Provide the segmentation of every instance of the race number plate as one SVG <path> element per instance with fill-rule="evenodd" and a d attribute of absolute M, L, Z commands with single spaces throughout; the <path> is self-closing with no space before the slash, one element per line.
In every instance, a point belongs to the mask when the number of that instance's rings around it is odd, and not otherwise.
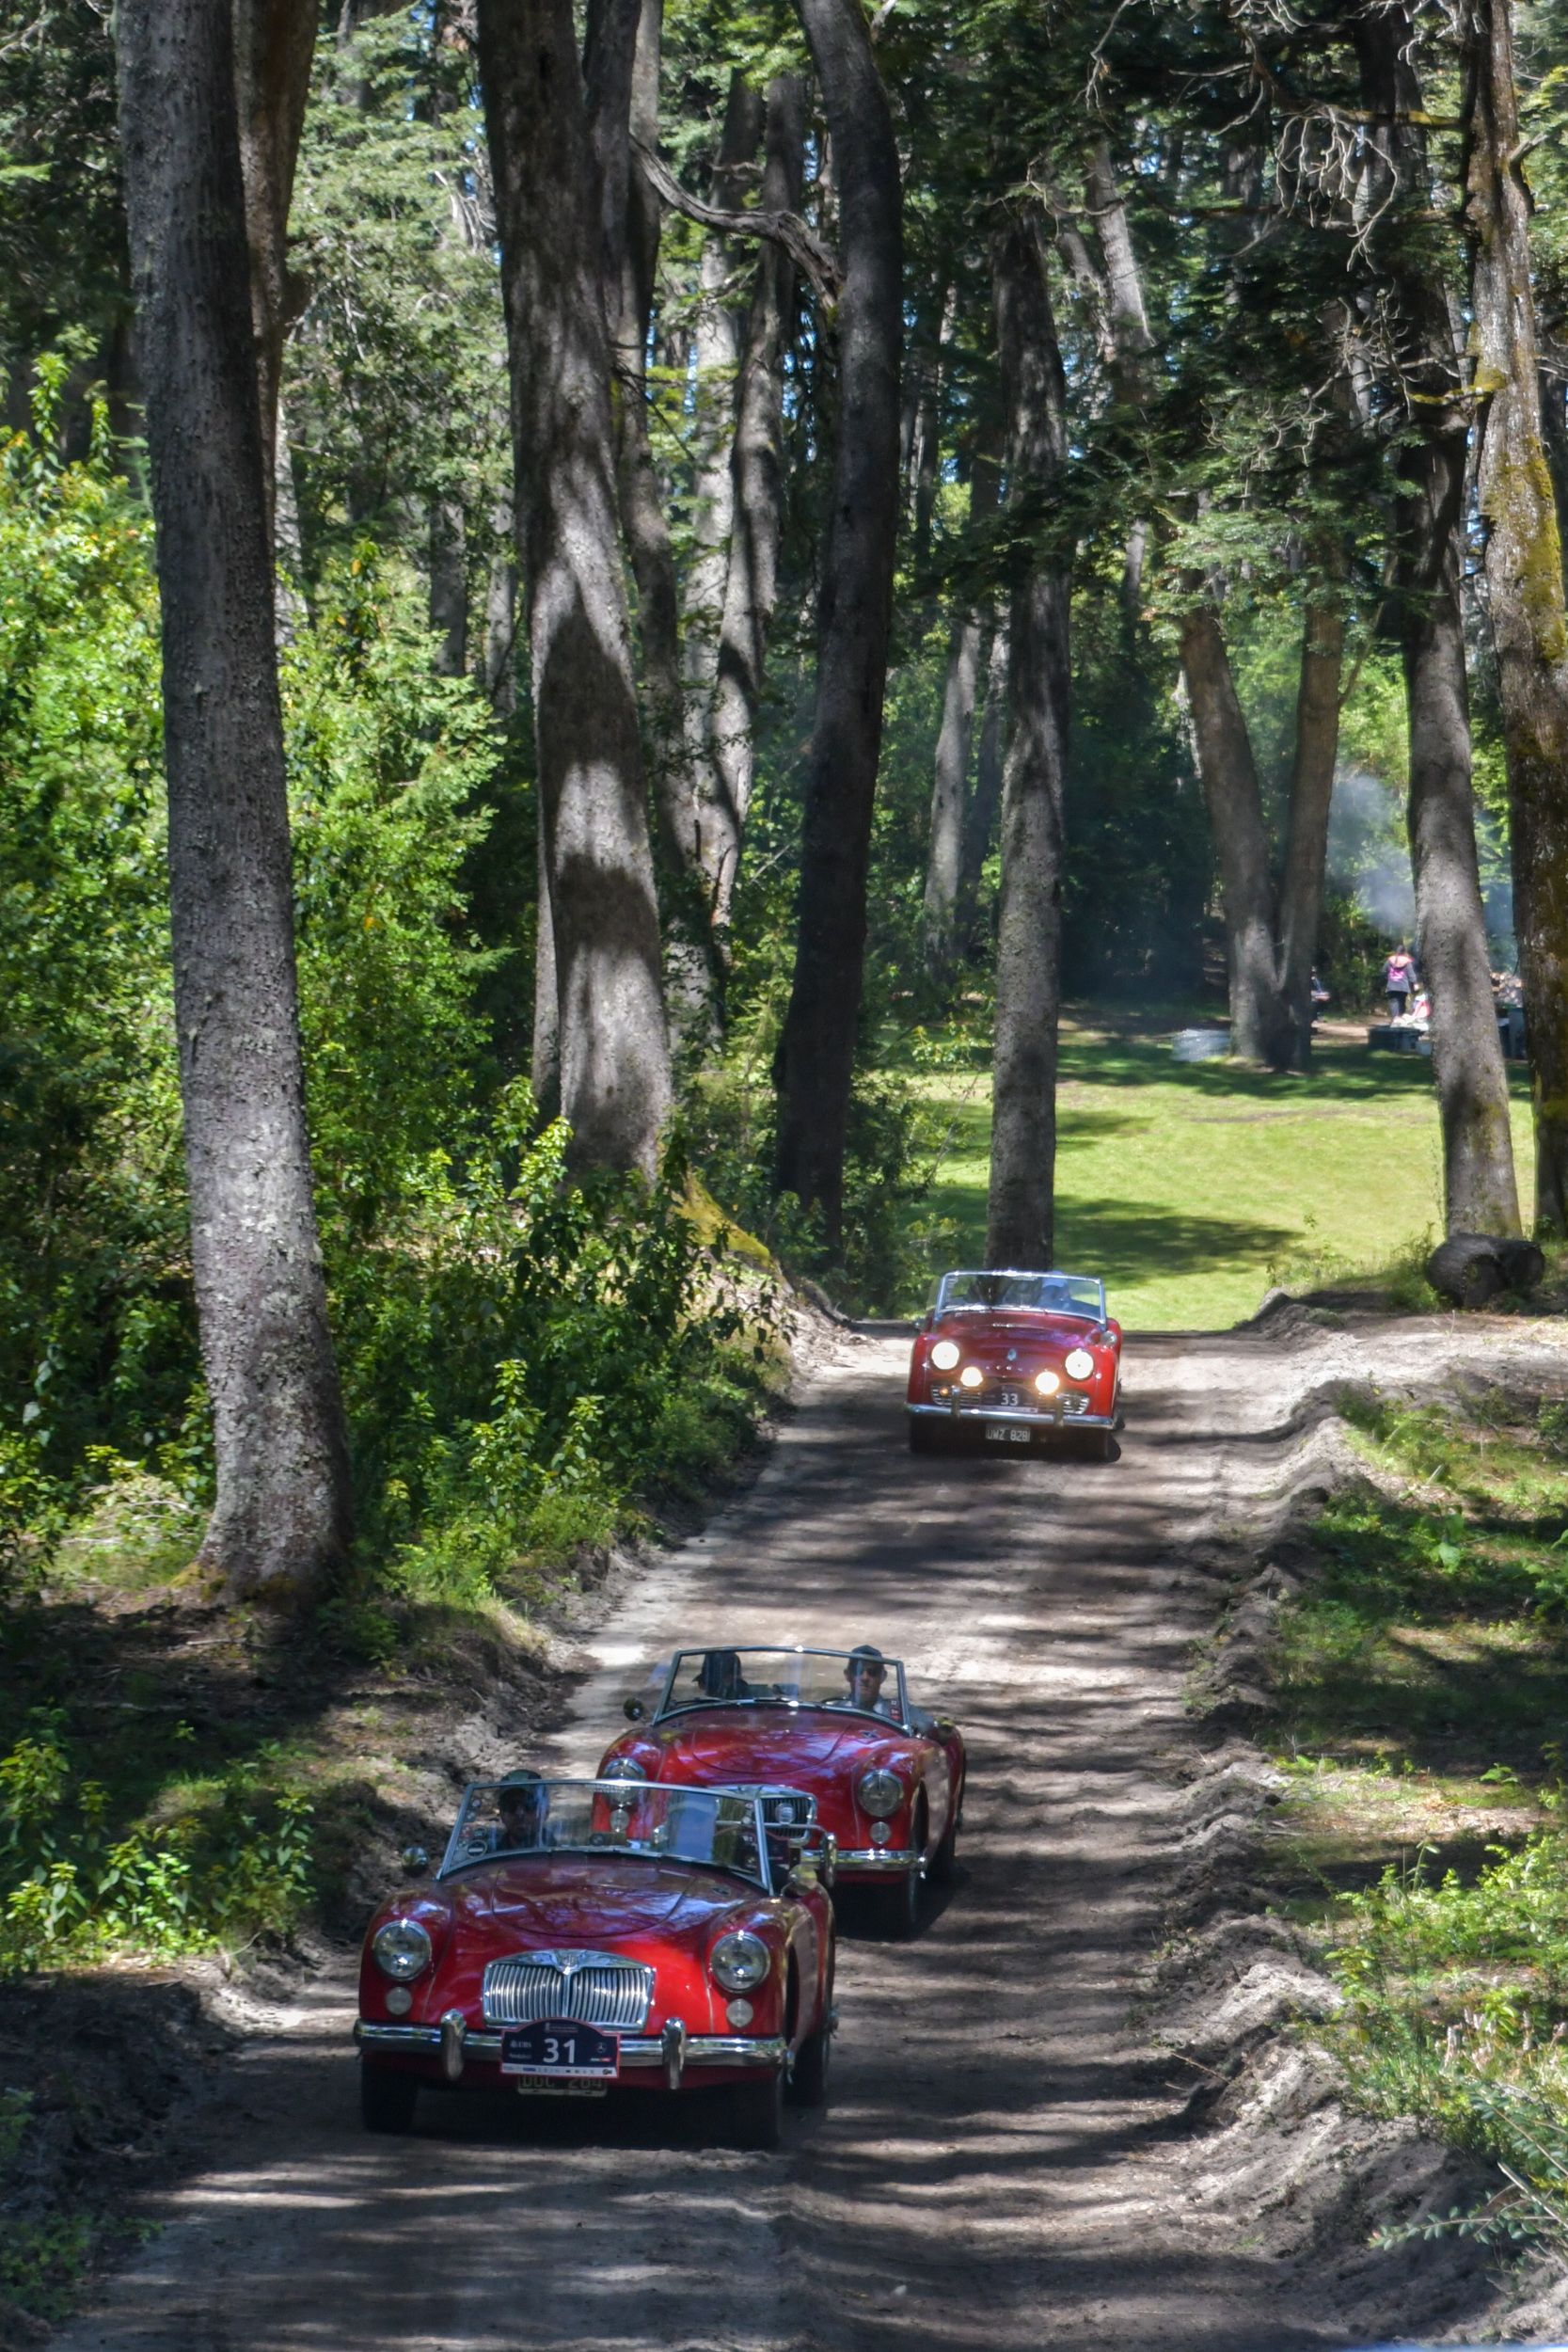
<path fill-rule="evenodd" d="M 569 2020 L 544 2020 L 502 2032 L 499 2071 L 525 2089 L 553 2090 L 572 2084 L 605 2084 L 616 2079 L 619 2062 L 619 2038 L 596 2027 Z"/>
<path fill-rule="evenodd" d="M 986 1426 L 986 1438 L 991 1441 L 1027 1445 L 1030 1440 L 1030 1432 L 1028 1428 L 1017 1424 L 1006 1422 L 988 1422 Z"/>

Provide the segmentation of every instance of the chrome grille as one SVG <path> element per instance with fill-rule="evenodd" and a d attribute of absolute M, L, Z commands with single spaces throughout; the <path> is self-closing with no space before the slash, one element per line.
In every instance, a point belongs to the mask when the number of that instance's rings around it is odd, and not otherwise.
<path fill-rule="evenodd" d="M 611 1954 L 543 1952 L 511 1956 L 489 1963 L 484 1971 L 482 1997 L 485 2023 L 507 2026 L 560 2017 L 611 2029 L 637 2030 L 644 2024 L 652 1999 L 655 1973 L 652 1968 Z"/>
<path fill-rule="evenodd" d="M 815 1820 L 816 1807 L 815 1798 L 803 1792 L 787 1790 L 762 1793 L 761 1802 L 765 1825 L 770 1827 L 805 1828 Z"/>

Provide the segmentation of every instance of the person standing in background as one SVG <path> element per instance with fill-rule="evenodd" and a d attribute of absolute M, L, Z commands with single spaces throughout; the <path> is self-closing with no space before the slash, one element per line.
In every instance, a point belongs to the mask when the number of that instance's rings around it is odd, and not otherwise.
<path fill-rule="evenodd" d="M 1402 943 L 1388 958 L 1386 966 L 1385 984 L 1391 1019 L 1402 1019 L 1416 983 L 1416 965 L 1407 945 Z"/>

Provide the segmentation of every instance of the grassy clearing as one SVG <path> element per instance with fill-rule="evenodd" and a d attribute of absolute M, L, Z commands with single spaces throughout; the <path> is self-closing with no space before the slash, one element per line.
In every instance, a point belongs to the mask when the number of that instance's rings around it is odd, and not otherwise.
<path fill-rule="evenodd" d="M 1271 1282 L 1327 1281 L 1424 1254 L 1441 1232 L 1439 1134 L 1429 1060 L 1371 1052 L 1347 1036 L 1323 1041 L 1309 1077 L 1277 1077 L 1222 1062 L 1180 1066 L 1170 1057 L 1169 1031 L 1124 1024 L 1085 1008 L 1063 1023 L 1057 1167 L 1058 1261 L 1104 1274 L 1116 1311 L 1132 1329 L 1221 1328 L 1253 1312 Z M 983 1240 L 990 1129 L 990 1070 L 928 1066 L 913 1081 L 945 1137 L 924 1214 L 951 1230 L 956 1260 L 975 1256 Z M 1516 1160 L 1523 1184 L 1530 1166 L 1528 1085 L 1521 1066 L 1513 1073 Z"/>
<path fill-rule="evenodd" d="M 1327 2031 L 1359 2103 L 1377 2114 L 1416 2117 L 1452 2142 L 1496 2157 L 1505 2186 L 1484 2213 L 1454 2219 L 1483 2233 L 1546 2237 L 1568 2246 L 1568 1819 L 1562 1784 L 1568 1671 L 1568 1408 L 1559 1400 L 1478 1389 L 1448 1409 L 1364 1396 L 1343 1401 L 1369 1466 L 1367 1484 L 1334 1500 L 1309 1531 L 1309 1574 L 1282 1616 L 1275 1680 L 1289 1793 L 1276 1817 L 1275 1877 L 1286 1906 L 1319 1931 L 1347 2003 Z"/>

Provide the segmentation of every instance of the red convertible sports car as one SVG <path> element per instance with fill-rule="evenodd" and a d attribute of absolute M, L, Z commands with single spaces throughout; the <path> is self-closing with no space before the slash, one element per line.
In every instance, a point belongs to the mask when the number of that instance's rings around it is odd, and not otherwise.
<path fill-rule="evenodd" d="M 929 1454 L 966 1429 L 979 1429 L 990 1443 L 1029 1446 L 1037 1436 L 1069 1433 L 1102 1458 L 1110 1458 L 1117 1421 L 1122 1336 L 1120 1327 L 1107 1315 L 1103 1284 L 1097 1279 L 1063 1273 L 999 1271 L 953 1271 L 942 1277 L 934 1308 L 920 1327 L 911 1355 L 907 1395 L 911 1451 Z"/>
<path fill-rule="evenodd" d="M 363 2121 L 372 2132 L 407 2131 L 421 2086 L 516 2090 L 529 2095 L 601 2095 L 612 2088 L 673 2092 L 720 2087 L 728 2102 L 730 2137 L 746 2148 L 777 2145 L 786 2084 L 800 2105 L 825 2104 L 832 2024 L 833 1926 L 831 1899 L 815 1866 L 831 1851 L 800 1796 L 790 1824 L 769 1825 L 758 1796 L 627 1783 L 546 1780 L 518 1773 L 505 1783 L 470 1785 L 434 1883 L 402 1889 L 376 1912 L 363 1947 L 358 2025 Z"/>
<path fill-rule="evenodd" d="M 854 1651 L 790 1647 L 688 1649 L 677 1652 L 652 1704 L 628 1698 L 625 1712 L 640 1727 L 610 1745 L 600 1765 L 603 1777 L 667 1784 L 755 1788 L 768 1816 L 786 1820 L 803 1794 L 815 1801 L 816 1825 L 836 1841 L 835 1883 L 876 1884 L 884 1890 L 888 1921 L 897 1933 L 912 1933 L 919 1923 L 924 1881 L 946 1879 L 953 1866 L 965 1777 L 965 1744 L 956 1725 L 911 1704 L 902 1664 L 866 1644 Z"/>

